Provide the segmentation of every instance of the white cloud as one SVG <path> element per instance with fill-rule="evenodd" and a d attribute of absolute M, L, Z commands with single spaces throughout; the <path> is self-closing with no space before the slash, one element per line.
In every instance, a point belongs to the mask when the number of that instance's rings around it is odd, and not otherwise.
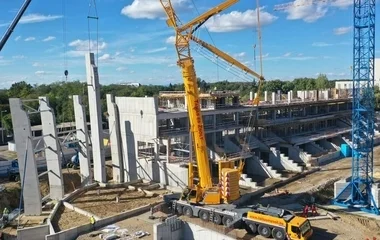
<path fill-rule="evenodd" d="M 37 72 L 36 70 L 35 75 L 40 76 L 47 75 L 49 72 L 44 71 L 40 70 L 38 71 Z"/>
<path fill-rule="evenodd" d="M 235 54 L 234 57 L 237 58 L 241 58 L 245 56 L 246 56 L 246 52 L 242 52 Z"/>
<path fill-rule="evenodd" d="M 29 14 L 24 16 L 20 19 L 19 23 L 22 24 L 36 23 L 40 22 L 51 21 L 62 18 L 64 16 L 58 15 L 51 15 L 33 14 Z"/>
<path fill-rule="evenodd" d="M 175 44 L 176 38 L 175 36 L 171 36 L 169 37 L 164 41 L 168 44 Z"/>
<path fill-rule="evenodd" d="M 34 67 L 40 67 L 44 65 L 38 62 L 35 62 L 31 65 Z"/>
<path fill-rule="evenodd" d="M 306 22 L 314 22 L 319 19 L 323 17 L 324 17 L 328 10 L 328 5 L 327 3 L 322 1 L 320 2 L 315 3 L 314 1 L 310 0 L 296 0 L 284 10 L 288 14 L 287 19 L 292 20 L 297 20 L 301 19 Z"/>
<path fill-rule="evenodd" d="M 355 1 L 349 0 L 335 0 L 331 2 L 331 6 L 337 7 L 340 8 L 346 8 L 354 4 L 352 3 Z"/>
<path fill-rule="evenodd" d="M 34 37 L 28 37 L 23 41 L 33 41 L 37 39 Z"/>
<path fill-rule="evenodd" d="M 128 68 L 125 67 L 120 67 L 116 68 L 116 71 L 120 71 L 118 72 L 124 71 Z"/>
<path fill-rule="evenodd" d="M 252 28 L 257 26 L 257 10 L 248 10 L 244 12 L 235 11 L 225 14 L 219 14 L 209 19 L 205 24 L 210 32 L 227 32 L 238 31 L 243 29 Z M 264 8 L 260 8 L 260 17 L 261 25 L 267 25 L 275 21 L 278 17 L 275 16 L 267 12 L 263 11 Z"/>
<path fill-rule="evenodd" d="M 352 29 L 352 27 L 350 26 L 346 27 L 341 27 L 333 29 L 334 34 L 337 35 L 342 35 L 347 33 L 351 31 Z"/>
<path fill-rule="evenodd" d="M 21 36 L 17 36 L 15 39 L 15 41 L 19 41 L 21 38 Z"/>
<path fill-rule="evenodd" d="M 104 61 L 112 59 L 112 58 L 110 54 L 103 54 L 103 55 L 99 57 L 99 59 L 100 61 Z"/>
<path fill-rule="evenodd" d="M 23 55 L 16 55 L 11 57 L 14 59 L 23 59 L 27 58 Z"/>
<path fill-rule="evenodd" d="M 291 52 L 288 52 L 283 55 L 285 57 L 289 57 L 291 54 Z"/>
<path fill-rule="evenodd" d="M 334 45 L 329 43 L 323 42 L 314 42 L 312 45 L 312 46 L 317 47 L 326 47 Z"/>
<path fill-rule="evenodd" d="M 328 0 L 330 1 L 324 0 L 294 0 L 293 2 L 275 5 L 275 10 L 278 10 L 286 12 L 288 14 L 287 19 L 292 20 L 302 20 L 306 22 L 314 22 L 323 17 L 324 17 L 330 8 L 334 8 L 345 9 L 353 4 L 353 0 Z"/>
<path fill-rule="evenodd" d="M 150 53 L 154 53 L 161 52 L 167 50 L 167 47 L 160 47 L 162 48 L 151 49 L 144 52 L 149 54 Z"/>
<path fill-rule="evenodd" d="M 176 64 L 172 63 L 167 66 L 169 67 L 174 67 L 178 65 Z"/>
<path fill-rule="evenodd" d="M 41 41 L 46 42 L 51 41 L 57 38 L 53 36 L 49 36 Z"/>
<path fill-rule="evenodd" d="M 132 73 L 130 74 L 136 73 L 134 72 L 136 71 L 132 70 L 128 73 Z"/>
<path fill-rule="evenodd" d="M 99 41 L 99 44 L 97 49 L 97 45 L 96 41 L 92 41 L 84 40 L 77 39 L 69 43 L 68 45 L 74 49 L 67 52 L 67 56 L 73 57 L 77 57 L 84 56 L 85 53 L 89 51 L 89 46 L 91 50 L 95 50 L 98 49 L 100 53 L 107 47 L 107 43 L 103 41 Z"/>
<path fill-rule="evenodd" d="M 153 19 L 165 17 L 165 13 L 163 8 L 160 2 L 156 0 L 134 0 L 131 4 L 126 6 L 121 10 L 121 14 L 131 18 L 138 19 L 146 18 L 147 19 Z M 173 7 L 178 10 L 179 8 L 183 8 L 188 1 L 189 0 L 172 0 Z"/>

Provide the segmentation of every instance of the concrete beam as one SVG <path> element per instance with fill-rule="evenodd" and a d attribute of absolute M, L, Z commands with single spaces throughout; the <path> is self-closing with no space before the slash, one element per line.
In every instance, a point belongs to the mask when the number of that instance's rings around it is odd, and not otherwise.
<path fill-rule="evenodd" d="M 48 173 L 49 184 L 50 188 L 50 198 L 54 200 L 59 200 L 63 198 L 64 194 L 64 188 L 61 165 L 62 167 L 61 158 L 61 148 L 60 143 L 58 140 L 56 125 L 56 121 L 53 109 L 50 107 L 48 99 L 45 97 L 39 97 L 39 106 L 41 119 L 42 129 L 44 137 L 43 139 L 47 147 L 45 150 L 45 155 Z"/>
<path fill-rule="evenodd" d="M 113 179 L 115 183 L 120 183 L 124 182 L 124 167 L 122 153 L 121 141 L 120 124 L 118 108 L 115 102 L 114 96 L 110 94 L 106 94 L 107 102 L 107 107 L 109 127 L 110 138 L 111 152 L 113 171 Z"/>
<path fill-rule="evenodd" d="M 84 185 L 91 184 L 93 178 L 90 166 L 91 166 L 90 160 L 91 158 L 89 151 L 89 140 L 87 123 L 85 107 L 82 103 L 82 98 L 78 95 L 74 95 L 73 98 L 74 107 L 75 121 L 77 131 L 76 132 L 76 136 L 78 140 L 79 148 L 79 159 L 80 167 L 81 181 Z"/>
<path fill-rule="evenodd" d="M 39 182 L 36 162 L 34 156 L 34 148 L 31 139 L 32 135 L 31 131 L 30 120 L 27 112 L 23 108 L 23 104 L 19 98 L 10 98 L 9 101 L 11 112 L 15 143 L 17 153 L 21 183 L 23 187 L 24 211 L 24 215 L 41 215 L 42 211 L 41 193 L 39 187 Z"/>
<path fill-rule="evenodd" d="M 87 75 L 88 93 L 90 116 L 91 128 L 92 152 L 93 156 L 94 172 L 94 180 L 101 182 L 106 182 L 106 174 L 105 159 L 103 137 L 102 117 L 101 112 L 100 89 L 99 80 L 98 69 L 95 63 L 94 53 L 86 53 L 86 69 Z"/>

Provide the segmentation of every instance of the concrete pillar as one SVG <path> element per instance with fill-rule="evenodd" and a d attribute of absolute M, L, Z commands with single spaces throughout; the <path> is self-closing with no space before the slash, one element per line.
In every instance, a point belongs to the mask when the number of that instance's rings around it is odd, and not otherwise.
<path fill-rule="evenodd" d="M 81 96 L 75 95 L 73 97 L 74 108 L 75 120 L 76 130 L 76 134 L 78 141 L 80 151 L 79 152 L 79 159 L 80 167 L 81 181 L 86 185 L 92 183 L 92 179 L 93 177 L 92 173 L 90 169 L 90 161 L 91 155 L 89 149 L 89 139 L 87 122 L 85 106 L 83 105 Z"/>
<path fill-rule="evenodd" d="M 254 92 L 250 91 L 250 101 L 254 100 L 253 99 L 253 93 Z"/>
<path fill-rule="evenodd" d="M 87 75 L 88 93 L 90 118 L 91 126 L 91 136 L 93 160 L 94 168 L 94 180 L 104 183 L 106 182 L 106 176 L 105 159 L 103 137 L 102 116 L 101 111 L 100 90 L 98 69 L 95 63 L 94 53 L 86 53 L 86 65 Z"/>
<path fill-rule="evenodd" d="M 291 100 L 293 100 L 293 90 L 290 90 L 291 96 Z"/>
<path fill-rule="evenodd" d="M 276 103 L 276 93 L 274 92 L 272 92 L 272 104 L 275 105 Z"/>
<path fill-rule="evenodd" d="M 125 145 L 123 145 L 124 159 L 124 172 L 125 170 L 124 181 L 127 182 L 139 179 L 138 178 L 137 171 L 137 157 L 138 145 L 136 140 L 135 139 L 134 134 L 132 130 L 131 123 L 130 121 L 126 121 L 124 122 L 125 126 L 125 130 L 126 136 L 122 136 L 125 138 Z"/>
<path fill-rule="evenodd" d="M 113 172 L 113 178 L 114 182 L 120 183 L 124 183 L 124 167 L 122 155 L 121 140 L 120 126 L 118 108 L 115 102 L 114 96 L 110 94 L 106 94 L 107 104 L 108 120 L 109 124 L 110 142 L 112 162 Z M 169 99 L 168 102 L 169 105 Z"/>
<path fill-rule="evenodd" d="M 267 102 L 268 100 L 268 93 L 266 90 L 264 93 L 264 101 Z"/>
<path fill-rule="evenodd" d="M 171 149 L 171 139 L 170 136 L 167 140 L 167 161 L 170 162 L 170 157 L 171 151 L 170 153 Z"/>
<path fill-rule="evenodd" d="M 38 175 L 36 163 L 34 156 L 34 147 L 31 139 L 32 135 L 29 117 L 27 113 L 23 108 L 23 104 L 19 98 L 10 98 L 9 101 L 11 112 L 15 143 L 16 147 L 20 176 L 21 183 L 23 186 L 24 214 L 27 215 L 41 215 L 42 211 L 41 206 L 41 194 L 40 192 Z"/>
<path fill-rule="evenodd" d="M 184 98 L 185 108 L 186 110 L 188 105 L 186 96 Z"/>
<path fill-rule="evenodd" d="M 304 102 L 305 102 L 305 92 L 307 91 L 301 91 L 301 101 Z"/>
<path fill-rule="evenodd" d="M 58 139 L 56 125 L 56 121 L 53 109 L 50 106 L 47 97 L 39 97 L 39 108 L 40 112 L 43 135 L 44 135 L 43 139 L 46 147 L 45 151 L 45 155 L 48 173 L 49 184 L 50 188 L 50 198 L 54 200 L 61 200 L 64 195 L 64 186 L 61 167 L 61 148 L 60 143 Z"/>
<path fill-rule="evenodd" d="M 256 99 L 258 94 L 256 92 L 254 95 L 254 99 Z"/>
<path fill-rule="evenodd" d="M 288 103 L 291 103 L 291 92 L 288 92 Z"/>

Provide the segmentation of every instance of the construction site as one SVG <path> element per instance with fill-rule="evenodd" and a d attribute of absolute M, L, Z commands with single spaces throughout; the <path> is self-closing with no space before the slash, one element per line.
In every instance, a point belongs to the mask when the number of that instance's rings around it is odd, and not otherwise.
<path fill-rule="evenodd" d="M 6 145 L 0 147 L 0 209 L 3 213 L 0 221 L 1 239 L 35 240 L 74 239 L 82 240 L 99 239 L 174 239 L 250 239 L 305 240 L 309 239 L 374 240 L 380 238 L 380 128 L 374 106 L 375 0 L 354 1 L 354 47 L 353 77 L 350 88 L 330 88 L 314 90 L 264 91 L 262 87 L 265 81 L 264 74 L 255 72 L 226 53 L 196 37 L 193 33 L 209 19 L 235 4 L 238 0 L 228 0 L 208 10 L 186 24 L 181 23 L 170 0 L 157 0 L 166 14 L 168 26 L 174 30 L 176 37 L 174 46 L 178 54 L 178 66 L 181 70 L 185 91 L 162 91 L 156 96 L 135 97 L 117 96 L 106 93 L 107 125 L 102 122 L 99 70 L 94 52 L 85 53 L 86 82 L 88 105 L 84 104 L 82 96 L 72 94 L 75 121 L 57 124 L 57 116 L 47 96 L 40 96 L 36 99 L 8 98 L 13 128 L 13 136 Z M 249 101 L 242 100 L 241 92 L 222 89 L 202 91 L 197 82 L 194 60 L 190 53 L 190 43 L 199 45 L 231 66 L 257 79 L 257 91 L 249 93 Z M 26 0 L 0 43 L 1 51 L 31 1 Z M 31 125 L 32 115 L 40 116 L 41 125 Z"/>

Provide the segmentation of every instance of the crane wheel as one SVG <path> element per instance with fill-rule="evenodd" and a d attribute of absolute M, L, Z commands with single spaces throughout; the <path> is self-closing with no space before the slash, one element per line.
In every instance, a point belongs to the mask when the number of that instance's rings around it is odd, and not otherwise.
<path fill-rule="evenodd" d="M 230 216 L 226 216 L 228 215 L 224 216 L 222 221 L 224 226 L 229 227 L 229 225 L 233 222 L 233 218 Z"/>
<path fill-rule="evenodd" d="M 274 239 L 279 240 L 285 240 L 286 236 L 285 237 L 285 232 L 281 229 L 274 228 L 272 231 L 272 235 Z"/>
<path fill-rule="evenodd" d="M 219 225 L 222 223 L 222 217 L 218 214 L 214 214 L 213 220 L 214 224 Z"/>
<path fill-rule="evenodd" d="M 255 223 L 249 222 L 245 224 L 245 228 L 247 232 L 247 233 L 251 234 L 255 234 L 257 231 L 257 225 Z"/>
<path fill-rule="evenodd" d="M 209 212 L 205 210 L 201 210 L 199 213 L 199 217 L 200 217 L 202 221 L 207 222 L 209 221 Z"/>
<path fill-rule="evenodd" d="M 259 225 L 258 230 L 259 234 L 262 236 L 267 238 L 271 236 L 271 231 L 269 227 L 264 225 Z"/>
<path fill-rule="evenodd" d="M 182 215 L 183 213 L 183 207 L 181 206 L 177 206 L 176 210 L 179 215 Z"/>
<path fill-rule="evenodd" d="M 183 209 L 183 212 L 185 216 L 189 217 L 193 217 L 193 211 L 191 207 L 187 206 L 186 205 Z"/>

